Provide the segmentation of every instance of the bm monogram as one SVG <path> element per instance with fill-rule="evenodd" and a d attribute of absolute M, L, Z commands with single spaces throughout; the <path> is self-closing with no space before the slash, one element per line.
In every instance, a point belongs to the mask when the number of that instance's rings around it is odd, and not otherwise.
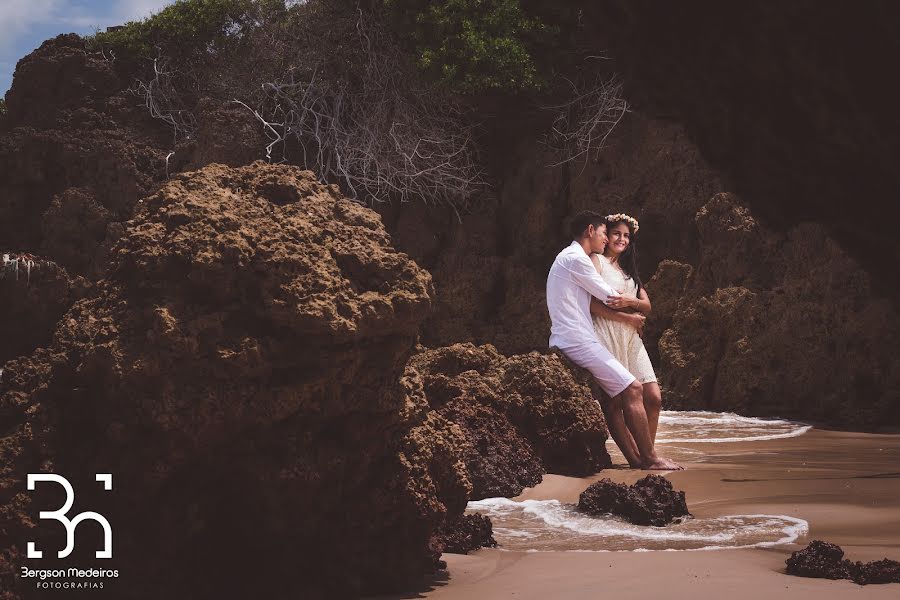
<path fill-rule="evenodd" d="M 67 538 L 66 547 L 58 553 L 58 558 L 64 558 L 70 555 L 74 548 L 74 541 L 76 526 L 86 520 L 94 520 L 102 526 L 104 533 L 104 542 L 103 549 L 96 552 L 96 559 L 107 559 L 112 558 L 112 529 L 106 518 L 96 512 L 88 511 L 77 514 L 71 521 L 66 515 L 73 505 L 74 499 L 74 491 L 72 486 L 66 478 L 56 474 L 27 474 L 27 490 L 34 490 L 36 482 L 54 482 L 63 487 L 66 492 L 66 500 L 62 507 L 54 511 L 41 511 L 39 515 L 40 519 L 51 519 L 62 523 L 66 530 Z M 103 482 L 105 490 L 112 490 L 112 473 L 99 473 L 95 475 L 96 481 Z M 43 555 L 42 551 L 36 549 L 34 541 L 28 541 L 27 546 L 27 557 L 40 559 Z"/>

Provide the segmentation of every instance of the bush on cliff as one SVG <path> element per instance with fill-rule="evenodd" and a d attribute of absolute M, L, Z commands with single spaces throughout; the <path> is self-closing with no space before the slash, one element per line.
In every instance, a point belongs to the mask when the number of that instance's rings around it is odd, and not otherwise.
<path fill-rule="evenodd" d="M 543 21 L 526 13 L 518 0 L 446 0 L 442 2 L 430 2 L 423 0 L 385 0 L 385 4 L 391 11 L 395 28 L 400 36 L 410 38 L 414 43 L 418 64 L 428 73 L 459 91 L 468 93 L 486 91 L 515 91 L 541 88 L 544 82 L 538 71 L 531 47 L 536 38 L 551 31 Z"/>
<path fill-rule="evenodd" d="M 246 37 L 247 31 L 271 19 L 281 17 L 286 9 L 284 0 L 179 0 L 146 19 L 128 22 L 124 26 L 99 33 L 88 40 L 94 49 L 110 49 L 118 59 L 153 58 L 163 49 L 170 56 L 177 52 L 183 56 L 199 52 L 214 55 L 240 44 Z"/>

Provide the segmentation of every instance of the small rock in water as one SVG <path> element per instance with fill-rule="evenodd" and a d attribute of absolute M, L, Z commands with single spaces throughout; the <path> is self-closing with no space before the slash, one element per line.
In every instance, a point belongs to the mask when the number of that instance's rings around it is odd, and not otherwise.
<path fill-rule="evenodd" d="M 661 526 L 668 524 L 679 517 L 690 516 L 683 491 L 675 491 L 668 480 L 658 475 L 648 475 L 631 486 L 624 484 L 615 483 L 606 478 L 589 486 L 579 497 L 578 510 L 593 515 L 611 513 L 625 518 L 635 524 Z"/>
<path fill-rule="evenodd" d="M 496 547 L 497 543 L 492 534 L 492 523 L 489 517 L 478 514 L 464 514 L 460 519 L 443 527 L 439 533 L 444 545 L 443 552 L 462 554 L 484 547 Z"/>
<path fill-rule="evenodd" d="M 849 561 L 842 561 L 844 553 L 839 546 L 818 540 L 814 540 L 803 550 L 794 552 L 786 562 L 788 574 L 799 576 L 833 579 L 850 579 Z"/>
<path fill-rule="evenodd" d="M 839 546 L 819 540 L 814 540 L 805 549 L 794 552 L 786 562 L 788 574 L 797 576 L 832 579 L 849 579 L 860 585 L 886 583 L 900 583 L 900 562 L 887 559 L 865 563 L 859 562 L 852 562 L 843 558 L 844 552 Z"/>

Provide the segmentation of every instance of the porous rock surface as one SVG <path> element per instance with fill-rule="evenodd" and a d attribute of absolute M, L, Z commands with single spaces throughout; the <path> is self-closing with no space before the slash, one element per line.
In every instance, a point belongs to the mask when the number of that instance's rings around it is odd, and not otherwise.
<path fill-rule="evenodd" d="M 492 534 L 492 522 L 487 516 L 479 514 L 464 514 L 459 520 L 447 523 L 442 529 L 439 536 L 444 546 L 444 552 L 460 554 L 465 554 L 483 547 L 496 547 L 497 543 Z"/>
<path fill-rule="evenodd" d="M 70 275 L 65 268 L 45 258 L 25 253 L 0 251 L 0 296 L 3 300 L 0 322 L 0 367 L 8 360 L 19 355 L 28 354 L 38 347 L 48 343 L 59 319 L 77 298 L 85 297 L 91 285 L 83 277 Z"/>
<path fill-rule="evenodd" d="M 599 391 L 586 371 L 573 367 L 558 353 L 505 356 L 490 345 L 477 346 L 465 343 L 423 351 L 411 358 L 410 367 L 422 374 L 425 394 L 429 404 L 436 413 L 459 426 L 467 441 L 464 451 L 465 461 L 473 484 L 472 499 L 518 495 L 524 487 L 536 485 L 544 472 L 584 477 L 611 465 L 605 446 L 607 434 L 603 413 L 595 398 Z"/>
<path fill-rule="evenodd" d="M 664 526 L 681 517 L 690 516 L 685 497 L 685 492 L 674 490 L 671 483 L 660 475 L 648 475 L 632 485 L 617 483 L 605 478 L 592 484 L 579 496 L 578 509 L 590 515 L 612 514 L 623 517 L 634 524 L 643 525 Z"/>
<path fill-rule="evenodd" d="M 69 33 L 44 42 L 41 47 L 19 61 L 12 87 L 6 95 L 8 132 L 0 137 L 0 237 L 10 249 L 43 255 L 76 274 L 96 274 L 103 260 L 102 245 L 109 226 L 129 219 L 136 201 L 153 190 L 165 177 L 166 150 L 172 136 L 150 117 L 139 98 L 127 90 L 134 80 L 117 74 L 112 62 L 100 54 L 87 51 L 84 39 Z"/>
<path fill-rule="evenodd" d="M 813 540 L 806 548 L 793 552 L 786 562 L 788 574 L 805 577 L 836 579 L 849 579 L 860 585 L 892 583 L 900 583 L 900 562 L 886 559 L 864 563 L 851 561 L 843 558 L 844 552 L 839 546 L 819 540 Z"/>
<path fill-rule="evenodd" d="M 59 504 L 56 486 L 25 492 L 25 473 L 50 471 L 66 475 L 78 492 L 78 505 L 102 513 L 115 525 L 115 557 L 105 566 L 127 572 L 121 598 L 256 596 L 281 597 L 340 597 L 395 587 L 437 567 L 441 546 L 435 534 L 446 518 L 461 516 L 471 490 L 460 451 L 465 441 L 460 429 L 429 408 L 419 373 L 405 366 L 430 303 L 431 276 L 393 248 L 377 214 L 350 201 L 298 168 L 257 164 L 235 170 L 218 164 L 175 178 L 143 201 L 110 252 L 109 269 L 90 295 L 73 303 L 46 347 L 8 362 L 0 386 L 0 532 L 12 543 L 0 556 L 0 585 L 10 598 L 23 597 L 22 581 L 15 576 L 24 559 L 26 539 L 44 548 L 62 548 L 59 529 L 36 514 Z M 113 473 L 114 489 L 105 493 L 92 474 Z M 69 560 L 92 560 L 94 547 L 86 541 Z"/>

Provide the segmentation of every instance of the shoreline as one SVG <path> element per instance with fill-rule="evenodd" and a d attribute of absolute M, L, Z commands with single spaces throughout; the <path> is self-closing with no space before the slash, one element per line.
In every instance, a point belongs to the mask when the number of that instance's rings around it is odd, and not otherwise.
<path fill-rule="evenodd" d="M 860 586 L 852 582 L 795 577 L 785 574 L 785 559 L 816 538 L 841 545 L 850 561 L 900 559 L 900 436 L 814 429 L 800 436 L 763 441 L 665 444 L 663 452 L 686 465 L 685 471 L 663 473 L 677 489 L 686 491 L 689 509 L 695 517 L 708 518 L 742 514 L 782 515 L 807 521 L 809 530 L 794 542 L 764 547 L 680 550 L 584 550 L 516 551 L 486 548 L 467 555 L 443 554 L 449 569 L 444 581 L 434 580 L 422 589 L 408 593 L 374 597 L 383 600 L 406 598 L 432 598 L 446 600 L 509 598 L 519 600 L 577 599 L 611 595 L 617 598 L 644 598 L 648 597 L 699 598 L 727 595 L 729 600 L 797 597 L 802 594 L 814 594 L 821 598 L 895 598 L 900 591 L 898 584 Z M 630 484 L 649 472 L 620 468 L 624 459 L 609 445 L 615 467 L 583 479 L 547 474 L 539 485 L 527 489 L 513 500 L 535 499 L 577 503 L 578 494 L 593 482 L 603 478 Z"/>

